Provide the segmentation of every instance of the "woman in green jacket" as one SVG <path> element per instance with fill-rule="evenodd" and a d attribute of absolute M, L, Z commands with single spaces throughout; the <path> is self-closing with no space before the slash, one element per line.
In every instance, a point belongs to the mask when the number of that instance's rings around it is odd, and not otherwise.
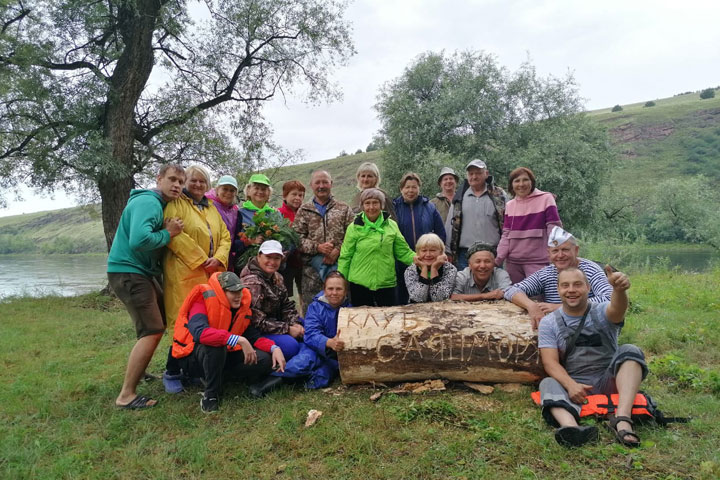
<path fill-rule="evenodd" d="M 408 245 L 394 220 L 384 210 L 385 194 L 377 188 L 370 188 L 363 191 L 360 198 L 362 210 L 355 218 L 354 222 L 347 228 L 338 261 L 338 269 L 349 281 L 352 306 L 396 306 L 395 288 L 396 282 L 395 259 L 410 266 L 415 255 Z"/>

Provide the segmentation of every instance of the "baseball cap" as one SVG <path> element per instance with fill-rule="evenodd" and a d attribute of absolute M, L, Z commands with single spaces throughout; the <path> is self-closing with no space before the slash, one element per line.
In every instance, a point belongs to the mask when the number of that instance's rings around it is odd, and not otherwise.
<path fill-rule="evenodd" d="M 269 186 L 271 185 L 269 179 L 266 175 L 262 174 L 253 174 L 249 179 L 249 183 L 254 183 L 263 184 Z"/>
<path fill-rule="evenodd" d="M 217 186 L 227 185 L 232 186 L 236 189 L 238 189 L 238 187 L 237 180 L 232 176 L 228 175 L 225 175 L 221 176 L 217 183 Z"/>
<path fill-rule="evenodd" d="M 262 243 L 259 249 L 259 252 L 267 255 L 270 254 L 278 254 L 283 255 L 283 249 L 281 243 L 276 240 L 267 240 Z"/>
<path fill-rule="evenodd" d="M 486 163 L 483 161 L 479 159 L 474 159 L 469 162 L 466 167 L 466 170 L 471 169 L 469 168 L 474 167 L 482 169 L 487 169 Z"/>
<path fill-rule="evenodd" d="M 240 279 L 235 273 L 226 271 L 219 274 L 217 278 L 220 285 L 224 290 L 235 292 L 242 290 L 244 287 Z"/>

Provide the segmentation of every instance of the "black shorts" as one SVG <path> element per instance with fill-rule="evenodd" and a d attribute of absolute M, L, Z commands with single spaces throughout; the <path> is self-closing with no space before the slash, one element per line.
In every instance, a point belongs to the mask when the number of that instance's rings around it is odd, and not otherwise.
<path fill-rule="evenodd" d="M 140 274 L 130 273 L 108 273 L 110 287 L 124 304 L 135 325 L 137 339 L 147 336 L 164 332 L 166 328 L 162 291 L 156 280 Z"/>

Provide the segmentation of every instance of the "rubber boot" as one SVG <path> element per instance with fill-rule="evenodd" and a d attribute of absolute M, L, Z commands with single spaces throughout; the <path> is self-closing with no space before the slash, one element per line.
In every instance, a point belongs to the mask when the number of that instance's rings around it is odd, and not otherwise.
<path fill-rule="evenodd" d="M 278 387 L 283 384 L 283 378 L 275 376 L 268 376 L 263 380 L 249 387 L 249 393 L 253 396 L 257 398 L 262 398 L 270 392 Z"/>

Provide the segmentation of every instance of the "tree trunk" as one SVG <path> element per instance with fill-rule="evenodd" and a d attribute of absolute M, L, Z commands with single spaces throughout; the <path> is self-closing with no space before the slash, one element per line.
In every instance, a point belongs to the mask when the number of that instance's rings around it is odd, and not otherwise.
<path fill-rule="evenodd" d="M 103 225 L 108 249 L 111 247 L 120 217 L 129 197 L 130 189 L 134 187 L 134 174 L 141 170 L 134 157 L 135 125 L 134 119 L 135 109 L 153 68 L 154 58 L 152 47 L 153 34 L 164 2 L 157 0 L 137 0 L 132 2 L 120 2 L 118 10 L 118 26 L 124 45 L 124 49 L 112 74 L 104 116 L 104 137 L 108 142 L 111 162 L 98 172 L 97 182 L 101 197 Z"/>
<path fill-rule="evenodd" d="M 338 327 L 346 348 L 338 354 L 342 381 L 346 384 L 374 382 L 420 380 L 435 378 L 475 382 L 535 382 L 543 375 L 537 344 L 537 334 L 532 328 L 530 319 L 523 309 L 505 301 L 482 303 L 452 302 L 448 301 L 386 308 L 342 308 L 339 314 Z"/>

